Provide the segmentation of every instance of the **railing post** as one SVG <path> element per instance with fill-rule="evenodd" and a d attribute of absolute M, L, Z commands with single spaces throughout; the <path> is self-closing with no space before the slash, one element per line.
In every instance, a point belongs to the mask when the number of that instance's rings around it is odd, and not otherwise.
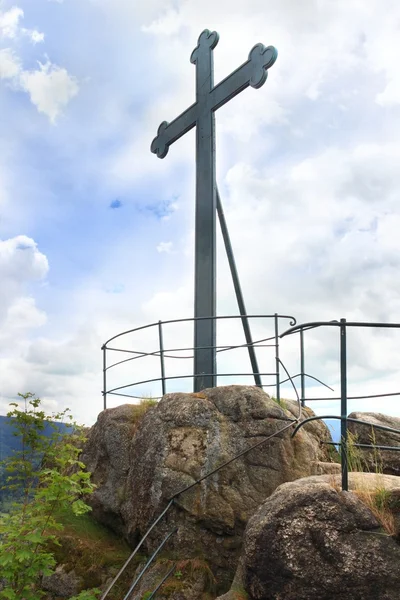
<path fill-rule="evenodd" d="M 305 367 L 304 344 L 304 333 L 303 329 L 300 329 L 300 365 L 301 387 L 301 404 L 304 408 L 305 404 Z"/>
<path fill-rule="evenodd" d="M 347 354 L 346 331 L 346 319 L 340 319 L 340 368 L 341 390 L 341 462 L 342 484 L 342 490 L 348 491 L 348 445 L 347 416 Z"/>
<path fill-rule="evenodd" d="M 275 332 L 275 351 L 276 373 L 276 400 L 280 403 L 280 371 L 279 348 L 279 334 L 278 319 L 278 315 L 276 312 L 274 316 Z"/>
<path fill-rule="evenodd" d="M 165 369 L 164 356 L 163 334 L 162 329 L 162 322 L 161 319 L 158 323 L 159 335 L 160 360 L 161 373 L 162 391 L 162 392 L 163 397 L 166 393 Z"/>
<path fill-rule="evenodd" d="M 107 372 L 106 363 L 106 346 L 104 345 L 102 346 L 103 356 L 103 390 L 102 395 L 103 393 L 103 409 L 106 410 L 107 406 L 106 407 L 107 399 L 106 376 L 106 370 Z"/>

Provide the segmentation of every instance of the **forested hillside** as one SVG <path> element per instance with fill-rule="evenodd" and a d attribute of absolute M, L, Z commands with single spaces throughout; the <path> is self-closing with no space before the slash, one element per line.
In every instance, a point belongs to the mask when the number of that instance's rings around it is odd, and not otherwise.
<path fill-rule="evenodd" d="M 13 423 L 14 419 L 6 416 L 0 416 L 0 512 L 6 511 L 9 504 L 14 498 L 13 492 L 7 486 L 7 474 L 4 465 L 1 463 L 16 451 L 22 450 L 21 438 L 15 434 L 15 429 Z M 53 427 L 50 423 L 46 423 L 43 435 L 49 436 L 54 431 Z M 70 426 L 63 423 L 57 423 L 56 426 L 62 431 L 70 429 Z M 7 489 L 2 489 L 4 487 Z"/>

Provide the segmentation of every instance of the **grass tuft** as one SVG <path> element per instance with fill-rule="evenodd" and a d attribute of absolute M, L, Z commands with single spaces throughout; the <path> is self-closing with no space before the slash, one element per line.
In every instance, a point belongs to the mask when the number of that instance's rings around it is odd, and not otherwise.
<path fill-rule="evenodd" d="M 391 491 L 377 485 L 375 489 L 371 489 L 359 482 L 353 491 L 357 496 L 371 511 L 386 533 L 391 536 L 395 537 L 399 536 L 399 523 L 396 514 L 399 508 L 394 506 L 393 499 L 393 495 Z M 367 462 L 365 460 L 361 449 L 356 446 L 358 440 L 358 436 L 349 431 L 347 443 L 347 454 L 348 468 L 349 472 L 370 473 Z M 382 474 L 383 470 L 383 464 L 381 454 L 378 448 L 376 448 L 376 442 L 374 430 L 371 427 L 371 443 L 374 447 L 372 451 L 374 458 L 374 473 L 378 475 Z M 339 491 L 342 490 L 335 477 L 333 487 Z"/>
<path fill-rule="evenodd" d="M 104 581 L 104 575 L 108 573 L 110 577 L 116 573 L 131 553 L 129 546 L 118 536 L 97 522 L 89 514 L 78 516 L 62 512 L 57 515 L 64 526 L 64 530 L 58 534 L 60 545 L 55 545 L 53 549 L 57 564 L 61 564 L 67 572 L 73 570 L 83 581 L 83 590 L 101 586 Z M 133 577 L 139 562 L 143 560 L 143 556 L 137 556 L 109 594 L 109 600 L 118 600 L 125 591 Z"/>

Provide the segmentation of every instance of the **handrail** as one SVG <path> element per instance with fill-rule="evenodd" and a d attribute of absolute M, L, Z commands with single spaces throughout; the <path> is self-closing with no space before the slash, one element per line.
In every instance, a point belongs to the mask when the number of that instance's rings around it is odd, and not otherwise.
<path fill-rule="evenodd" d="M 282 338 L 297 332 L 301 330 L 306 330 L 323 326 L 340 326 L 342 322 L 335 320 L 333 321 L 318 321 L 305 323 L 301 324 L 297 324 L 282 333 L 279 337 Z M 367 322 L 347 321 L 346 319 L 346 327 L 354 327 L 381 328 L 400 328 L 400 323 Z"/>
<path fill-rule="evenodd" d="M 108 366 L 106 370 L 123 363 L 142 358 L 146 356 L 151 356 L 160 357 L 161 351 L 157 350 L 152 352 L 147 352 L 113 348 L 105 348 L 109 351 L 113 351 L 134 354 L 138 355 L 123 360 Z M 186 347 L 184 348 L 171 348 L 163 351 L 164 357 L 180 360 L 185 359 L 190 359 L 194 358 L 194 355 L 182 356 L 177 356 L 166 354 L 169 352 L 181 352 L 191 350 L 193 350 L 193 347 Z M 247 348 L 250 344 L 237 344 L 239 345 L 215 346 L 199 346 L 199 349 L 206 349 L 215 348 L 218 354 L 229 350 L 243 348 Z M 252 347 L 274 347 L 276 344 L 262 344 L 259 342 L 267 341 L 274 339 L 275 336 L 256 341 L 252 345 Z"/>
<path fill-rule="evenodd" d="M 161 386 L 162 394 L 156 397 L 162 397 L 167 391 L 167 382 L 174 380 L 192 380 L 195 390 L 200 385 L 204 378 L 209 381 L 219 377 L 252 377 L 256 386 L 260 388 L 270 386 L 261 379 L 273 377 L 276 390 L 275 396 L 279 401 L 281 384 L 279 369 L 279 319 L 287 319 L 292 327 L 296 324 L 296 318 L 291 315 L 275 313 L 274 314 L 238 315 L 225 315 L 210 317 L 194 317 L 168 320 L 156 322 L 124 331 L 114 336 L 105 342 L 102 347 L 103 355 L 103 388 L 102 392 L 104 409 L 107 408 L 107 394 L 116 395 L 122 391 L 135 387 L 156 384 Z M 216 321 L 227 320 L 241 320 L 247 332 L 245 343 L 229 344 L 208 346 L 203 346 L 195 348 L 182 344 L 181 346 L 164 348 L 163 335 L 163 326 L 180 323 L 193 323 L 199 320 L 208 320 L 211 318 Z M 208 351 L 212 349 L 218 355 L 224 352 L 240 349 L 247 349 L 249 355 L 251 370 L 247 372 L 221 373 L 217 371 L 210 373 L 190 373 L 184 376 L 181 371 L 167 373 L 166 364 L 166 359 L 183 360 L 194 360 L 192 352 L 202 350 Z M 110 370 L 143 358 L 158 358 L 160 376 L 138 381 L 132 380 L 126 384 L 107 389 L 107 381 Z M 135 349 L 118 348 L 110 345 L 113 341 L 128 335 L 154 328 L 158 328 L 158 347 L 150 351 Z M 249 326 L 250 319 L 274 320 L 274 334 L 252 341 Z M 275 349 L 275 372 L 268 372 L 258 369 L 258 358 L 255 353 L 255 348 L 266 349 Z M 124 353 L 127 357 L 116 361 L 111 364 L 107 364 L 107 351 Z M 120 394 L 129 398 L 141 397 L 134 394 Z M 303 388 L 304 374 L 302 374 L 302 396 L 304 396 Z M 301 356 L 304 349 L 301 347 Z M 304 361 L 302 356 L 301 365 Z M 285 379 L 285 384 L 289 380 Z"/>
<path fill-rule="evenodd" d="M 210 471 L 193 483 L 174 494 L 169 500 L 167 506 L 152 524 L 130 556 L 102 596 L 100 600 L 105 600 L 109 592 L 150 533 L 175 502 L 175 499 L 180 495 L 188 491 L 226 466 L 250 452 L 254 449 L 259 447 L 274 437 L 282 433 L 300 421 L 302 414 L 302 405 L 295 385 L 283 362 L 279 360 L 286 374 L 290 380 L 296 395 L 299 412 L 298 417 L 292 419 L 288 418 L 289 424 L 270 435 L 259 442 L 241 452 Z M 130 594 L 134 588 L 133 586 L 123 600 L 128 600 Z M 138 580 L 137 578 L 135 586 Z"/>
<path fill-rule="evenodd" d="M 393 392 L 360 396 L 347 396 L 347 362 L 346 333 L 347 327 L 368 328 L 383 328 L 400 329 L 400 323 L 361 322 L 341 320 L 325 321 L 317 321 L 297 324 L 295 318 L 285 315 L 278 315 L 283 318 L 290 318 L 292 326 L 280 335 L 277 329 L 277 315 L 251 315 L 245 318 L 275 318 L 275 336 L 258 341 L 261 342 L 275 339 L 275 344 L 259 346 L 264 347 L 276 346 L 275 358 L 277 367 L 276 373 L 257 373 L 257 375 L 276 376 L 278 385 L 290 381 L 296 394 L 299 413 L 295 419 L 287 418 L 287 425 L 231 458 L 202 476 L 193 483 L 178 491 L 170 498 L 166 507 L 149 528 L 142 539 L 100 600 L 104 600 L 115 582 L 153 529 L 170 509 L 180 495 L 185 493 L 222 469 L 273 438 L 294 427 L 291 437 L 295 436 L 302 427 L 313 421 L 335 419 L 341 421 L 341 443 L 325 442 L 341 446 L 342 478 L 342 489 L 348 490 L 347 439 L 347 423 L 352 422 L 396 434 L 400 434 L 400 430 L 395 428 L 377 424 L 347 416 L 347 400 L 399 396 L 400 392 Z M 302 407 L 305 401 L 305 380 L 307 376 L 333 391 L 332 388 L 319 379 L 305 372 L 304 363 L 304 345 L 303 332 L 324 326 L 340 328 L 340 369 L 341 395 L 336 398 L 307 398 L 308 401 L 319 400 L 341 400 L 341 415 L 327 415 L 308 417 L 302 421 Z M 279 356 L 278 340 L 295 333 L 300 333 L 301 372 L 291 377 Z M 124 600 L 128 600 L 132 591 L 151 562 L 174 532 L 170 532 L 145 566 L 140 575 L 132 585 Z M 141 384 L 160 381 L 160 377 L 115 388 L 106 393 L 124 396 L 135 397 L 127 394 L 120 394 L 116 391 Z M 186 351 L 190 348 L 164 350 L 160 343 L 160 350 L 153 353 L 136 353 L 142 356 L 156 355 L 162 359 L 168 356 L 167 352 Z M 123 335 L 157 325 L 161 328 L 161 322 L 133 329 L 113 337 L 104 345 L 102 349 L 119 350 L 114 348 L 106 348 L 106 344 Z M 355 444 L 361 448 L 374 448 L 400 451 L 400 447 L 368 444 Z M 168 572 L 149 597 L 153 599 L 156 593 L 173 571 L 175 564 Z M 192 378 L 198 376 L 193 374 L 166 377 L 163 371 L 163 387 L 166 380 L 173 379 Z M 296 377 L 301 377 L 301 401 L 294 382 Z M 282 366 L 288 378 L 279 382 L 279 366 Z M 248 344 L 243 344 L 239 346 L 218 346 L 221 351 L 248 346 Z M 192 321 L 196 319 L 180 319 L 163 322 L 163 324 Z M 225 373 L 218 376 L 251 375 L 247 373 Z M 215 317 L 218 318 L 240 318 L 240 316 Z M 128 361 L 124 360 L 106 368 Z M 266 384 L 261 387 L 270 387 Z M 175 356 L 170 358 L 183 358 Z"/>
<path fill-rule="evenodd" d="M 133 551 L 109 585 L 99 600 L 105 600 L 109 592 L 115 584 L 126 568 L 143 544 L 151 532 L 154 528 L 165 515 L 169 510 L 172 504 L 173 504 L 173 500 L 168 502 L 168 503 L 165 509 L 161 513 L 155 520 L 149 528 Z"/>
<path fill-rule="evenodd" d="M 400 446 L 385 446 L 383 445 L 371 444 L 353 443 L 352 445 L 355 447 L 359 448 L 376 450 L 377 449 L 381 450 L 396 451 L 400 451 Z M 342 443 L 338 442 L 333 442 L 321 441 L 320 443 L 328 445 L 339 446 L 340 448 L 341 444 Z"/>
<path fill-rule="evenodd" d="M 273 315 L 260 315 L 226 315 L 214 317 L 192 317 L 177 319 L 168 320 L 161 322 L 165 325 L 175 323 L 188 322 L 192 322 L 200 320 L 221 319 L 236 319 L 245 317 L 246 318 L 275 318 L 275 314 Z M 103 344 L 102 349 L 107 346 L 108 343 L 124 335 L 149 328 L 158 326 L 158 322 L 157 322 L 131 329 L 118 334 L 112 337 Z M 294 316 L 288 315 L 282 315 L 278 314 L 277 316 L 280 318 L 290 319 L 294 326 L 297 322 Z"/>
<path fill-rule="evenodd" d="M 346 420 L 360 424 L 366 425 L 370 427 L 374 427 L 376 429 L 387 431 L 400 434 L 400 430 L 386 426 L 380 425 L 365 421 L 349 417 L 346 417 Z M 337 415 L 325 415 L 323 416 L 318 416 L 310 417 L 298 424 L 293 432 L 291 437 L 295 436 L 300 428 L 308 423 L 312 421 L 324 419 L 336 419 L 340 420 L 344 418 Z"/>
<path fill-rule="evenodd" d="M 132 383 L 117 387 L 107 391 L 107 393 L 112 393 L 118 390 L 125 389 L 131 387 L 148 383 L 152 383 L 160 381 L 160 377 Z M 210 373 L 203 373 L 197 375 L 192 373 L 187 375 L 165 376 L 164 380 L 182 379 L 193 378 L 211 375 Z M 218 377 L 246 376 L 252 377 L 255 373 L 240 373 L 234 372 L 232 373 L 218 373 Z M 277 374 L 275 372 L 267 373 L 258 373 L 258 375 L 269 376 L 274 376 Z"/>
<path fill-rule="evenodd" d="M 348 401 L 349 400 L 368 399 L 376 398 L 385 397 L 400 396 L 400 392 L 389 392 L 391 393 L 373 394 L 369 395 L 353 396 L 347 396 Z M 328 401 L 336 400 L 340 400 L 340 397 L 321 397 L 311 398 L 306 398 L 307 402 L 313 401 L 323 401 L 330 400 Z"/>
<path fill-rule="evenodd" d="M 176 568 L 176 564 L 174 563 L 172 567 L 171 567 L 151 594 L 148 598 L 148 600 L 152 600 L 155 596 L 156 594 L 175 569 Z"/>
<path fill-rule="evenodd" d="M 178 528 L 176 527 L 171 531 L 170 531 L 164 539 L 153 553 L 151 557 L 150 557 L 141 571 L 132 584 L 128 591 L 123 600 L 129 600 L 130 595 L 145 573 L 148 569 L 150 565 L 154 560 L 159 553 L 170 538 L 173 535 L 177 532 Z"/>

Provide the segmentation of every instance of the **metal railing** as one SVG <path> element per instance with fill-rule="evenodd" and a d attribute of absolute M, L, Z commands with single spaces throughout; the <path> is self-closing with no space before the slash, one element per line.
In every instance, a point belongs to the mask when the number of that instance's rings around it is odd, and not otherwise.
<path fill-rule="evenodd" d="M 193 322 L 204 319 L 211 319 L 207 318 L 187 318 L 164 321 L 160 321 L 125 331 L 111 338 L 102 346 L 103 356 L 103 407 L 107 409 L 107 396 L 112 395 L 130 398 L 140 398 L 140 396 L 127 392 L 135 387 L 151 384 L 161 384 L 161 396 L 155 396 L 161 398 L 167 391 L 167 382 L 201 377 L 192 373 L 185 375 L 178 373 L 167 376 L 166 359 L 174 359 L 178 361 L 193 359 L 193 347 L 183 347 L 165 348 L 164 341 L 165 326 Z M 219 372 L 217 364 L 217 372 L 212 374 L 201 374 L 201 376 L 207 375 L 214 375 L 219 378 L 228 377 L 252 377 L 256 386 L 261 387 L 275 387 L 276 398 L 279 402 L 281 395 L 280 391 L 281 387 L 288 379 L 281 381 L 281 368 L 279 358 L 280 320 L 289 320 L 291 326 L 296 325 L 296 319 L 289 315 L 281 315 L 276 313 L 272 315 L 240 315 L 215 317 L 216 321 L 229 320 L 264 320 L 273 320 L 274 334 L 250 343 L 221 345 L 215 347 L 217 354 L 243 348 L 248 350 L 251 365 L 255 364 L 255 349 L 270 348 L 274 349 L 274 370 L 270 372 L 235 372 L 225 373 Z M 159 358 L 159 377 L 140 380 L 135 380 L 125 385 L 107 389 L 107 376 L 109 371 L 121 365 L 134 362 L 149 357 Z M 158 347 L 152 351 L 131 350 L 110 346 L 111 342 L 122 339 L 126 340 L 127 336 L 135 338 L 135 334 L 152 328 L 157 331 Z M 109 365 L 108 355 L 112 352 L 132 355 Z M 293 376 L 293 379 L 301 376 L 303 394 L 305 389 L 305 377 L 313 377 L 303 372 Z M 274 378 L 274 383 L 262 383 L 262 377 Z M 304 344 L 300 349 L 301 357 L 304 352 Z M 182 355 L 183 352 L 190 352 L 186 355 Z"/>
<path fill-rule="evenodd" d="M 341 431 L 340 442 L 334 444 L 340 447 L 342 490 L 348 490 L 348 422 L 353 422 L 379 430 L 400 434 L 398 429 L 348 417 L 348 400 L 400 396 L 400 392 L 395 392 L 357 396 L 348 396 L 347 351 L 347 328 L 389 328 L 400 329 L 400 323 L 375 323 L 347 321 L 343 319 L 332 321 L 320 321 L 298 324 L 293 316 L 276 315 L 252 315 L 245 318 L 274 319 L 274 335 L 254 342 L 253 346 L 258 348 L 271 347 L 275 349 L 275 371 L 271 373 L 250 373 L 254 378 L 257 386 L 256 376 L 273 376 L 276 383 L 268 384 L 258 383 L 259 387 L 276 386 L 276 400 L 280 401 L 280 386 L 289 381 L 295 392 L 299 409 L 298 418 L 288 418 L 288 424 L 278 431 L 211 470 L 190 485 L 176 492 L 169 500 L 165 508 L 150 526 L 140 542 L 100 599 L 104 600 L 128 565 L 137 553 L 151 532 L 165 516 L 174 504 L 177 498 L 228 465 L 285 431 L 293 427 L 292 438 L 305 425 L 315 420 L 325 420 L 338 419 L 341 423 Z M 118 392 L 119 390 L 150 382 L 161 382 L 163 395 L 167 390 L 166 381 L 177 379 L 195 377 L 191 375 L 166 376 L 165 357 L 180 358 L 172 353 L 191 350 L 191 348 L 164 349 L 163 340 L 163 325 L 193 321 L 195 319 L 182 319 L 155 323 L 124 332 L 113 337 L 103 345 L 104 406 L 106 409 L 106 396 L 110 394 L 134 398 L 138 396 Z M 306 378 L 310 378 L 333 391 L 334 390 L 319 379 L 310 375 L 305 372 L 305 354 L 304 335 L 306 331 L 325 327 L 338 327 L 340 336 L 340 397 L 306 397 Z M 108 390 L 106 375 L 108 370 L 119 365 L 146 356 L 154 356 L 160 358 L 160 377 L 133 383 Z M 157 327 L 159 335 L 159 348 L 153 352 L 135 351 L 108 347 L 109 343 L 118 338 L 151 327 Z M 290 376 L 279 355 L 279 340 L 292 334 L 300 334 L 300 373 Z M 302 420 L 302 408 L 306 401 L 318 401 L 340 400 L 341 415 L 326 415 L 310 417 Z M 175 528 L 164 538 L 133 582 L 124 598 L 130 600 L 132 593 L 156 556 L 168 541 L 179 530 Z M 135 355 L 107 366 L 106 359 L 106 351 L 127 352 Z M 400 450 L 400 447 L 371 444 L 356 444 L 355 446 L 365 449 Z M 158 591 L 175 569 L 175 564 L 165 574 L 149 597 L 153 599 Z M 279 319 L 291 319 L 291 328 L 279 334 Z M 239 348 L 246 348 L 248 344 L 226 346 L 217 346 L 217 353 Z M 293 380 L 300 376 L 301 395 L 297 390 Z M 244 375 L 238 373 L 224 374 L 217 373 L 218 376 Z M 243 318 L 242 317 L 216 317 L 220 319 Z M 281 368 L 285 373 L 287 378 L 281 379 Z M 190 355 L 183 358 L 194 358 Z"/>
<path fill-rule="evenodd" d="M 308 401 L 340 400 L 340 416 L 334 415 L 326 415 L 308 418 L 298 425 L 292 435 L 296 435 L 297 431 L 308 422 L 315 420 L 322 420 L 339 419 L 341 423 L 341 429 L 340 442 L 336 445 L 340 446 L 342 490 L 348 491 L 348 421 L 371 427 L 372 429 L 383 430 L 400 435 L 400 430 L 348 417 L 348 400 L 353 399 L 382 398 L 400 395 L 400 392 L 396 392 L 359 396 L 348 396 L 347 351 L 347 328 L 367 328 L 400 329 L 400 323 L 364 322 L 347 321 L 344 317 L 339 320 L 311 322 L 295 325 L 280 335 L 281 338 L 294 334 L 301 333 L 303 351 L 302 356 L 304 361 L 304 332 L 313 329 L 324 327 L 338 327 L 340 336 L 340 385 L 341 393 L 339 397 L 303 398 Z M 363 449 L 400 450 L 400 447 L 389 447 L 373 444 L 355 444 L 354 445 Z"/>

